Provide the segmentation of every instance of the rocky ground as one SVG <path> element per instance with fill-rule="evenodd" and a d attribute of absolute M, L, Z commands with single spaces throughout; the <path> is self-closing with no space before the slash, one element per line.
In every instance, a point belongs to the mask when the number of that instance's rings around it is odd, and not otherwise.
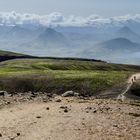
<path fill-rule="evenodd" d="M 94 99 L 74 97 L 64 97 L 58 96 L 50 97 L 43 94 L 39 96 L 30 94 L 19 94 L 12 96 L 6 96 L 0 97 L 0 140 L 84 140 L 140 140 L 140 106 L 119 101 L 115 100 L 103 99 Z"/>

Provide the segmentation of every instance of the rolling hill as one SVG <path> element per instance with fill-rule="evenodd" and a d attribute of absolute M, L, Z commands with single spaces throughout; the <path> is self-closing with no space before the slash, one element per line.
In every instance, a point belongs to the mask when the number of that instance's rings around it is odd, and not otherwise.
<path fill-rule="evenodd" d="M 24 58 L 33 58 L 33 56 L 26 55 L 18 53 L 8 51 L 4 51 L 0 50 L 0 62 L 3 61 L 10 60 L 11 59 Z"/>
<path fill-rule="evenodd" d="M 0 64 L 0 90 L 4 90 L 12 92 L 13 91 L 19 92 L 34 91 L 39 91 L 43 92 L 60 94 L 66 91 L 71 90 L 78 92 L 82 95 L 88 96 L 92 95 L 96 95 L 101 91 L 103 91 L 111 88 L 115 86 L 119 86 L 117 87 L 122 90 L 125 84 L 125 82 L 128 77 L 131 73 L 140 71 L 140 66 L 122 65 L 112 64 L 104 62 L 98 61 L 76 60 L 68 59 L 70 60 L 62 59 L 40 59 L 35 58 L 33 59 L 18 59 L 2 62 Z M 119 92 L 115 93 L 113 93 L 112 97 L 116 97 Z"/>

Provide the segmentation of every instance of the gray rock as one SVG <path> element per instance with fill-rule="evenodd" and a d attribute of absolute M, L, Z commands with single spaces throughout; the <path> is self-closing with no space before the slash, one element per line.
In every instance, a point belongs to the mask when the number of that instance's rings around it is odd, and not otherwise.
<path fill-rule="evenodd" d="M 75 92 L 74 91 L 74 96 L 79 96 L 79 93 Z"/>
<path fill-rule="evenodd" d="M 62 97 L 68 97 L 75 96 L 79 96 L 79 93 L 77 93 L 73 91 L 68 91 L 64 93 L 63 92 Z"/>
<path fill-rule="evenodd" d="M 5 91 L 0 91 L 0 96 L 8 96 L 8 93 Z"/>

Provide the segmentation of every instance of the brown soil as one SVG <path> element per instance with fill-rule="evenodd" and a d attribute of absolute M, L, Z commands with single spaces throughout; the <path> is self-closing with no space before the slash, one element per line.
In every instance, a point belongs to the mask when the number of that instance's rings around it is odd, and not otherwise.
<path fill-rule="evenodd" d="M 62 97 L 58 96 L 50 99 L 42 97 L 42 98 L 38 97 L 33 99 L 29 99 L 28 97 L 21 98 L 21 96 L 16 96 L 12 97 L 1 97 L 0 100 L 1 105 L 0 106 L 0 140 L 140 140 L 140 107 L 132 105 L 122 102 L 116 100 L 90 99 L 80 99 L 71 97 L 67 98 Z"/>

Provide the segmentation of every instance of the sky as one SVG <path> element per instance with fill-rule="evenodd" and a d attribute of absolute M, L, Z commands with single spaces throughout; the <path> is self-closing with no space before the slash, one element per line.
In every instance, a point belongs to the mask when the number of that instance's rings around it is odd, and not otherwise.
<path fill-rule="evenodd" d="M 42 15 L 48 14 L 54 12 L 58 12 L 63 13 L 64 16 L 74 15 L 77 16 L 88 16 L 92 14 L 95 14 L 100 15 L 106 17 L 118 16 L 130 14 L 132 15 L 140 13 L 140 0 L 0 0 L 0 12 L 9 12 L 13 11 L 21 13 L 30 13 Z"/>

